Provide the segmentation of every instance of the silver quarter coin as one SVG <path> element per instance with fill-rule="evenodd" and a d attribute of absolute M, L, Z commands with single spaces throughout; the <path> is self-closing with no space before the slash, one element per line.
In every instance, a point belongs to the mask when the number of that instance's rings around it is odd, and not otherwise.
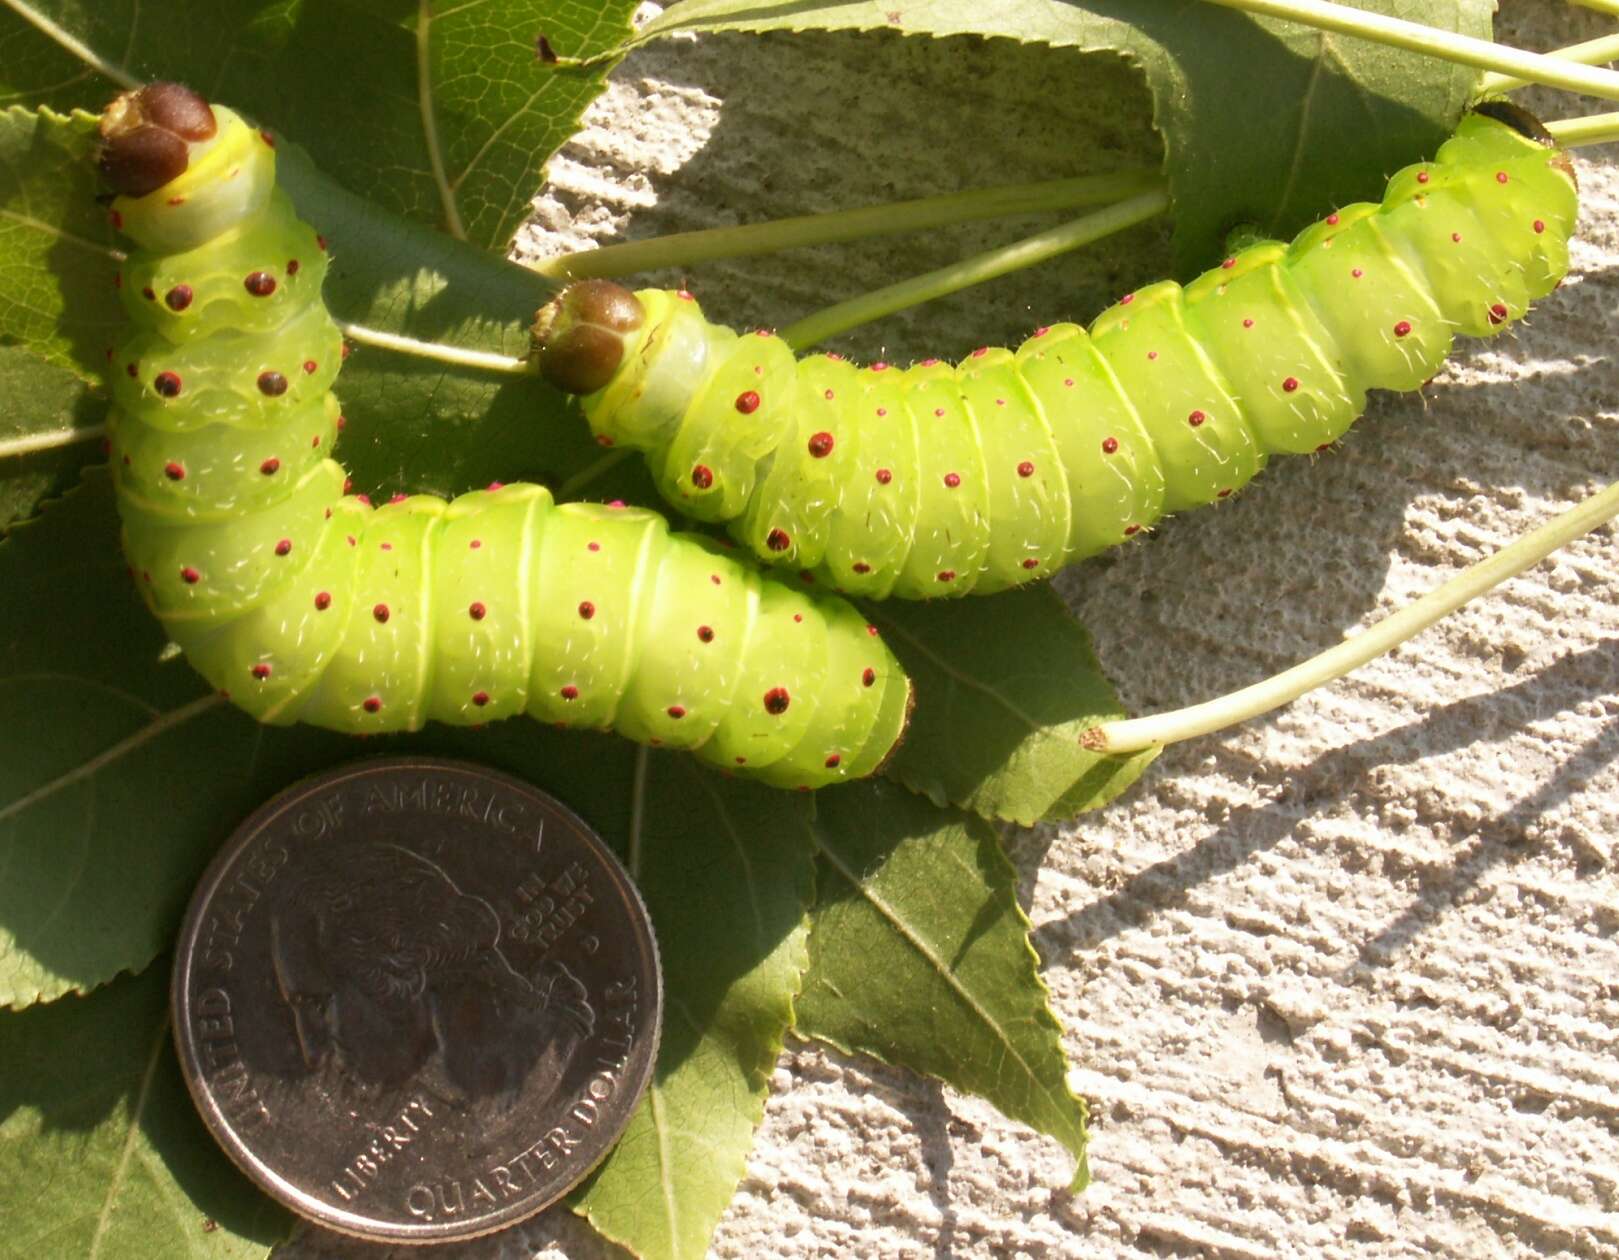
<path fill-rule="evenodd" d="M 555 800 L 515 779 L 459 762 L 398 757 L 355 765 L 297 784 L 244 822 L 203 878 L 182 929 L 173 982 L 173 1024 L 184 1075 L 203 1117 L 222 1146 L 256 1183 L 298 1213 L 339 1231 L 378 1241 L 426 1243 L 476 1236 L 540 1211 L 583 1178 L 609 1151 L 650 1079 L 656 1053 L 662 995 L 656 947 L 644 906 L 623 868 L 590 829 Z"/>

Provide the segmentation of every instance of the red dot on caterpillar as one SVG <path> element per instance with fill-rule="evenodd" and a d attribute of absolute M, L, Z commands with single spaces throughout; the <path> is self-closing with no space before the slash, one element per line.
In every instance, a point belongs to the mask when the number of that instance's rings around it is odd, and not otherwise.
<path fill-rule="evenodd" d="M 1207 419 L 1206 413 L 1201 410 L 1193 410 L 1187 417 L 1188 424 L 1192 427 L 1199 427 L 1204 424 Z"/>
<path fill-rule="evenodd" d="M 1124 531 L 1124 535 L 1128 537 L 1133 536 L 1139 532 L 1141 528 L 1139 524 L 1132 524 L 1125 527 Z"/>
<path fill-rule="evenodd" d="M 835 769 L 840 765 L 841 761 L 840 755 L 836 754 L 832 754 L 826 758 L 824 764 L 827 769 Z"/>
<path fill-rule="evenodd" d="M 164 371 L 157 374 L 153 380 L 153 388 L 156 393 L 165 398 L 171 399 L 180 395 L 183 387 L 181 377 L 173 371 Z"/>
<path fill-rule="evenodd" d="M 747 390 L 738 395 L 734 404 L 736 411 L 742 414 L 750 414 L 757 410 L 761 401 L 759 393 L 753 390 Z"/>
<path fill-rule="evenodd" d="M 1118 451 L 1119 443 L 1115 437 L 1109 436 L 1102 441 L 1101 448 L 1104 454 L 1112 454 Z"/>
<path fill-rule="evenodd" d="M 156 301 L 156 296 L 155 291 L 149 286 L 142 288 L 142 296 L 148 301 Z"/>
<path fill-rule="evenodd" d="M 170 480 L 175 481 L 179 481 L 184 479 L 186 475 L 184 467 L 180 463 L 171 461 L 165 465 L 164 470 L 165 476 Z"/>
<path fill-rule="evenodd" d="M 273 370 L 266 370 L 257 377 L 257 386 L 261 393 L 268 397 L 278 397 L 286 393 L 288 387 L 288 383 L 284 375 Z"/>
<path fill-rule="evenodd" d="M 680 705 L 670 705 L 666 711 L 668 716 L 672 719 L 677 720 L 681 719 L 685 716 L 686 712 L 684 707 Z"/>
<path fill-rule="evenodd" d="M 1419 184 L 1427 184 L 1430 180 L 1430 173 L 1426 170 L 1417 172 L 1416 179 Z"/>
<path fill-rule="evenodd" d="M 1543 234 L 1547 227 L 1542 219 L 1535 219 L 1532 225 L 1533 231 L 1537 234 Z"/>
<path fill-rule="evenodd" d="M 1491 324 L 1500 326 L 1508 317 L 1509 311 L 1506 305 L 1501 303 L 1495 303 L 1489 307 L 1488 314 Z"/>
<path fill-rule="evenodd" d="M 875 479 L 879 484 L 886 485 L 890 483 L 892 479 L 892 471 L 886 468 L 878 468 L 875 473 Z"/>
<path fill-rule="evenodd" d="M 486 706 L 489 702 L 489 694 L 485 691 L 480 690 L 474 693 L 471 698 L 474 705 L 480 707 Z"/>
<path fill-rule="evenodd" d="M 1281 387 L 1283 391 L 1288 393 L 1295 392 L 1299 387 L 1299 382 L 1296 377 L 1288 376 L 1282 382 Z"/>
<path fill-rule="evenodd" d="M 253 678 L 260 681 L 267 679 L 271 676 L 272 668 L 268 663 L 260 662 L 253 665 L 250 670 L 250 673 Z"/>
<path fill-rule="evenodd" d="M 1019 476 L 1023 478 L 1031 477 L 1035 471 L 1034 464 L 1030 461 L 1025 460 L 1019 463 L 1016 470 Z"/>
<path fill-rule="evenodd" d="M 196 584 L 200 579 L 200 574 L 198 570 L 190 566 L 186 566 L 181 569 L 180 574 L 182 581 L 188 584 Z"/>
<path fill-rule="evenodd" d="M 165 294 L 165 304 L 173 311 L 177 313 L 184 311 L 190 306 L 194 298 L 192 287 L 183 283 L 172 286 Z"/>
<path fill-rule="evenodd" d="M 943 477 L 943 482 L 946 487 L 952 489 L 959 487 L 961 479 L 958 473 L 954 472 L 949 472 Z"/>
<path fill-rule="evenodd" d="M 275 543 L 274 552 L 277 556 L 284 557 L 290 554 L 293 545 L 291 540 L 287 538 L 282 538 Z"/>
<path fill-rule="evenodd" d="M 374 714 L 380 711 L 383 702 L 379 696 L 373 695 L 363 700 L 362 707 L 367 713 Z"/>
<path fill-rule="evenodd" d="M 696 634 L 699 640 L 705 644 L 713 641 L 715 634 L 712 628 L 705 624 L 697 627 Z"/>
<path fill-rule="evenodd" d="M 876 408 L 875 413 L 879 417 L 886 417 L 887 413 L 887 409 L 880 406 Z"/>
<path fill-rule="evenodd" d="M 1410 334 L 1412 330 L 1412 325 L 1410 321 L 1402 320 L 1396 323 L 1393 327 L 1393 332 L 1396 338 L 1402 338 Z"/>
<path fill-rule="evenodd" d="M 853 562 L 852 570 L 855 574 L 862 575 L 868 574 L 871 570 L 871 566 L 867 563 L 862 561 Z"/>
<path fill-rule="evenodd" d="M 706 465 L 698 464 L 693 467 L 690 476 L 690 480 L 695 488 L 703 490 L 709 489 L 713 483 L 713 472 Z"/>
<path fill-rule="evenodd" d="M 1224 499 L 1230 496 L 1233 492 L 1232 488 L 1224 488 L 1217 492 L 1217 498 Z"/>
<path fill-rule="evenodd" d="M 315 608 L 319 611 L 324 611 L 330 607 L 332 601 L 332 597 L 328 591 L 320 591 L 315 596 L 313 602 Z"/>
<path fill-rule="evenodd" d="M 297 274 L 301 265 L 298 259 L 294 258 L 288 260 L 284 269 L 289 277 Z"/>
<path fill-rule="evenodd" d="M 830 454 L 834 446 L 834 436 L 829 432 L 821 431 L 811 436 L 807 444 L 807 448 L 810 455 L 815 458 L 823 458 Z"/>
<path fill-rule="evenodd" d="M 1032 557 L 1024 559 L 1021 563 L 1022 567 L 1026 570 L 1031 570 L 1037 568 L 1039 564 L 1039 559 Z"/>
<path fill-rule="evenodd" d="M 280 469 L 280 462 L 278 458 L 270 457 L 261 462 L 259 469 L 261 474 L 267 476 L 273 475 Z"/>
<path fill-rule="evenodd" d="M 312 359 L 307 359 L 301 365 L 304 372 L 311 375 L 315 373 L 318 369 L 318 365 L 316 361 Z"/>
<path fill-rule="evenodd" d="M 1223 270 L 1229 270 L 1234 268 L 1236 264 L 1236 259 L 1227 257 L 1220 265 Z"/>
<path fill-rule="evenodd" d="M 246 290 L 251 296 L 263 298 L 273 294 L 277 286 L 276 279 L 267 272 L 256 271 L 245 277 L 243 283 Z"/>
<path fill-rule="evenodd" d="M 600 551 L 600 543 L 595 541 L 591 541 L 587 543 L 587 550 L 594 553 Z"/>
<path fill-rule="evenodd" d="M 593 603 L 589 601 L 582 601 L 578 606 L 577 611 L 580 618 L 584 620 L 589 620 L 593 618 L 595 614 L 595 607 Z"/>
<path fill-rule="evenodd" d="M 567 701 L 574 701 L 578 696 L 579 692 L 577 686 L 568 684 L 561 687 L 559 693 L 560 697 Z"/>
<path fill-rule="evenodd" d="M 765 540 L 765 545 L 772 551 L 779 552 L 787 550 L 791 544 L 790 537 L 787 532 L 779 528 L 773 528 L 768 533 Z"/>
<path fill-rule="evenodd" d="M 877 676 L 876 671 L 872 668 L 868 667 L 864 669 L 861 677 L 862 685 L 868 688 L 874 685 Z"/>
<path fill-rule="evenodd" d="M 468 614 L 471 619 L 475 621 L 482 621 L 486 615 L 486 606 L 481 602 L 474 601 L 470 604 L 468 610 Z"/>
<path fill-rule="evenodd" d="M 1503 170 L 1496 172 L 1495 177 L 1497 184 L 1506 185 L 1509 181 L 1508 173 Z"/>
<path fill-rule="evenodd" d="M 765 693 L 763 700 L 765 710 L 772 715 L 778 716 L 786 712 L 790 704 L 790 695 L 785 687 L 775 687 Z"/>
<path fill-rule="evenodd" d="M 956 574 L 954 570 L 945 569 L 938 572 L 936 576 L 937 581 L 941 583 L 948 583 L 955 580 Z"/>
<path fill-rule="evenodd" d="M 391 615 L 389 607 L 384 603 L 377 603 L 372 610 L 372 614 L 375 620 L 379 623 L 385 623 L 389 620 Z"/>

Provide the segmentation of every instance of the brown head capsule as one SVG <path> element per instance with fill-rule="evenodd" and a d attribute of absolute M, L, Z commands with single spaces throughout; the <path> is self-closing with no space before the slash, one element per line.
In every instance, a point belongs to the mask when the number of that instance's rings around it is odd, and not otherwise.
<path fill-rule="evenodd" d="M 585 394 L 594 392 L 609 383 L 623 359 L 624 336 L 640 328 L 645 318 L 644 308 L 632 292 L 610 281 L 598 279 L 575 283 L 538 313 L 533 329 L 534 352 L 542 374 L 550 383 L 568 393 Z"/>
<path fill-rule="evenodd" d="M 170 82 L 153 82 L 136 93 L 141 106 L 150 122 L 187 140 L 198 141 L 212 138 L 217 133 L 217 121 L 209 104 L 200 94 L 181 84 Z"/>
<path fill-rule="evenodd" d="M 189 142 L 209 139 L 217 132 L 217 121 L 206 100 L 188 88 L 172 83 L 153 83 L 139 90 L 122 94 L 106 110 L 99 125 L 103 143 L 99 166 L 107 183 L 118 193 L 139 198 L 154 192 L 184 172 L 189 162 Z"/>

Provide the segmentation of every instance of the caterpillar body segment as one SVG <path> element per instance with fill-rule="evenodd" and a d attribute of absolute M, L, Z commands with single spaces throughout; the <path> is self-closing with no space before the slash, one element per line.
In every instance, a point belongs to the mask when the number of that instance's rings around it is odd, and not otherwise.
<path fill-rule="evenodd" d="M 857 367 L 826 354 L 795 361 L 779 338 L 710 325 L 688 293 L 641 291 L 636 319 L 627 293 L 601 280 L 576 285 L 540 314 L 534 333 L 541 370 L 578 394 L 598 439 L 644 449 L 663 496 L 693 518 L 721 522 L 763 561 L 810 570 L 840 590 L 869 597 L 923 598 L 993 591 L 1038 578 L 1135 535 L 1163 516 L 1233 495 L 1276 453 L 1305 453 L 1332 444 L 1362 413 L 1367 389 L 1415 390 L 1440 367 L 1456 334 L 1490 337 L 1512 323 L 1562 279 L 1578 202 L 1570 163 L 1534 121 L 1510 106 L 1488 105 L 1470 114 L 1432 160 L 1397 172 L 1380 202 L 1347 206 L 1286 243 L 1257 242 L 1184 287 L 1166 280 L 1124 297 L 1085 329 L 1070 323 L 1041 329 L 1015 350 L 980 349 L 958 364 Z M 611 327 L 595 315 L 610 302 Z"/>
<path fill-rule="evenodd" d="M 687 749 L 722 768 L 780 786 L 811 788 L 872 773 L 898 743 L 910 711 L 911 683 L 863 616 L 841 599 L 770 580 L 708 540 L 673 534 L 658 513 L 619 505 L 558 504 L 540 485 L 498 485 L 451 500 L 412 495 L 378 507 L 348 492 L 344 468 L 329 456 L 343 422 L 331 387 L 342 358 L 342 338 L 320 300 L 326 246 L 275 187 L 272 141 L 229 111 L 161 85 L 122 97 L 106 118 L 103 169 L 124 193 L 113 202 L 114 221 L 140 245 L 118 272 L 130 328 L 110 356 L 112 460 L 127 559 L 149 605 L 195 667 L 242 708 L 266 723 L 308 722 L 352 733 L 417 729 L 429 720 L 470 725 L 522 713 L 557 724 L 613 730 L 643 742 Z M 192 134 L 167 127 L 177 110 Z"/>

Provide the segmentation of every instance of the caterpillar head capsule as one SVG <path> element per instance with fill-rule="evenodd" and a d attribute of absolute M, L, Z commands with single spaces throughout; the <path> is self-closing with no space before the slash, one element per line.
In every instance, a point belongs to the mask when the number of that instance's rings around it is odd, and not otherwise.
<path fill-rule="evenodd" d="M 121 95 L 106 109 L 99 124 L 103 143 L 98 165 L 105 180 L 118 194 L 140 198 L 162 187 L 184 173 L 189 163 L 189 142 L 207 141 L 217 133 L 217 121 L 211 107 L 200 95 L 178 83 L 158 82 Z"/>
<path fill-rule="evenodd" d="M 532 331 L 535 358 L 545 379 L 564 392 L 581 395 L 593 393 L 607 385 L 619 368 L 628 336 L 641 328 L 646 315 L 640 300 L 630 291 L 604 278 L 577 282 L 538 312 Z"/>

